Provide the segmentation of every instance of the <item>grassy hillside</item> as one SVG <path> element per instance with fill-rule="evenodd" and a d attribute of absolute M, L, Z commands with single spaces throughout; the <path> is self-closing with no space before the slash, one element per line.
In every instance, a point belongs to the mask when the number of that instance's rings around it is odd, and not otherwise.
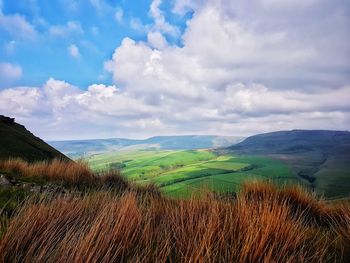
<path fill-rule="evenodd" d="M 339 147 L 350 146 L 350 132 L 346 131 L 309 130 L 292 130 L 290 131 L 281 131 L 262 134 L 255 135 L 247 138 L 241 142 L 227 148 L 237 152 L 251 154 L 282 154 L 299 153 L 311 151 L 320 151 L 326 153 L 330 153 L 339 152 Z"/>
<path fill-rule="evenodd" d="M 49 160 L 57 158 L 68 160 L 68 158 L 64 155 L 49 145 L 39 138 L 35 136 L 23 126 L 13 121 L 13 119 L 2 116 L 0 116 L 0 159 L 7 159 L 10 157 L 18 157 L 29 161 L 44 160 Z"/>
<path fill-rule="evenodd" d="M 207 150 L 180 150 L 164 151 L 135 150 L 131 151 L 123 151 L 94 155 L 85 159 L 93 170 L 98 171 L 107 170 L 111 168 L 119 168 L 128 179 L 144 185 L 150 184 L 154 184 L 160 187 L 161 191 L 167 195 L 179 198 L 189 197 L 194 194 L 199 194 L 205 189 L 214 191 L 220 193 L 230 193 L 237 192 L 242 184 L 247 181 L 256 179 L 265 180 L 272 180 L 279 184 L 294 183 L 300 182 L 288 166 L 279 161 L 267 157 L 255 156 L 243 156 L 219 155 Z"/>
<path fill-rule="evenodd" d="M 252 155 L 262 155 L 281 160 L 288 165 L 299 178 L 316 190 L 316 191 L 329 197 L 346 196 L 350 195 L 350 132 L 344 131 L 323 131 L 293 130 L 289 131 L 276 132 L 252 136 L 239 143 L 228 148 L 225 152 L 229 152 L 233 154 Z"/>
<path fill-rule="evenodd" d="M 209 194 L 201 199 L 175 200 L 145 192 L 142 194 L 129 188 L 123 190 L 124 192 L 102 189 L 74 197 L 63 195 L 53 198 L 47 195 L 26 201 L 7 223 L 0 226 L 4 227 L 0 236 L 0 262 L 165 262 L 342 262 L 349 262 L 350 258 L 350 213 L 349 204 L 329 205 L 296 187 L 280 188 L 270 184 L 253 183 L 244 186 L 233 200 Z"/>
<path fill-rule="evenodd" d="M 93 191 L 105 190 L 109 189 L 115 192 L 122 192 L 129 190 L 140 193 L 147 191 L 147 193 L 160 194 L 158 190 L 152 186 L 144 187 L 132 184 L 125 180 L 118 170 L 112 170 L 101 173 L 93 173 L 86 164 L 81 162 L 65 161 L 61 159 L 55 159 L 51 161 L 45 161 L 27 162 L 20 159 L 10 159 L 8 160 L 0 160 L 0 237 L 1 235 L 1 227 L 3 227 L 3 220 L 12 215 L 19 205 L 30 196 L 47 195 L 51 197 L 65 196 L 74 198 L 88 192 Z"/>
<path fill-rule="evenodd" d="M 190 135 L 186 136 L 159 136 L 141 140 L 137 140 L 117 138 L 108 139 L 86 140 L 58 141 L 53 141 L 49 142 L 52 146 L 73 158 L 84 157 L 94 154 L 120 150 L 133 149 L 147 149 L 170 150 L 189 149 L 187 150 L 196 149 L 201 149 L 217 147 L 226 147 L 242 140 L 242 137 L 228 136 L 213 136 Z"/>

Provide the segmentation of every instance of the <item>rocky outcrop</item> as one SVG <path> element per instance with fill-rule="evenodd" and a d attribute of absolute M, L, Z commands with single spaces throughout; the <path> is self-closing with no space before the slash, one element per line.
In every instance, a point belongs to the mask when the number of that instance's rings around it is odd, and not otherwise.
<path fill-rule="evenodd" d="M 12 176 L 6 175 L 4 174 L 0 174 L 0 188 L 22 189 L 29 192 L 36 194 L 42 193 L 43 194 L 58 196 L 64 196 L 77 197 L 83 194 L 79 191 L 65 188 L 61 185 L 53 183 L 37 184 L 39 183 L 29 182 L 24 182 L 19 179 Z"/>
<path fill-rule="evenodd" d="M 7 116 L 1 115 L 0 116 L 0 122 L 4 123 L 5 124 L 13 124 L 15 122 L 15 118 L 5 117 Z"/>

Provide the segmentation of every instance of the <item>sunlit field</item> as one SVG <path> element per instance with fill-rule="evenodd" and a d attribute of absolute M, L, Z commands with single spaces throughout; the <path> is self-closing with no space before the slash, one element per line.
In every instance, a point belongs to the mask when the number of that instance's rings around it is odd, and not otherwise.
<path fill-rule="evenodd" d="M 265 157 L 257 156 L 244 156 L 220 155 L 208 150 L 188 150 L 166 151 L 138 150 L 136 151 L 122 151 L 110 153 L 94 155 L 85 159 L 85 160 L 94 171 L 102 171 L 115 168 L 119 168 L 126 178 L 142 185 L 147 184 L 154 184 L 160 187 L 161 191 L 167 195 L 175 197 L 189 197 L 192 193 L 200 192 L 204 189 L 221 193 L 230 193 L 237 192 L 243 183 L 250 180 L 259 180 L 274 181 L 278 184 L 299 183 L 303 183 L 294 175 L 289 167 L 280 161 Z"/>

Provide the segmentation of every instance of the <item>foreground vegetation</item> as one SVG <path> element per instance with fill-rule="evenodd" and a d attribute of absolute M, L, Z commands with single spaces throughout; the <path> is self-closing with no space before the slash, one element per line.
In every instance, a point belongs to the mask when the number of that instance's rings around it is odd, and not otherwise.
<path fill-rule="evenodd" d="M 51 181 L 63 184 L 69 187 L 76 187 L 80 188 L 89 187 L 89 188 L 103 186 L 107 180 L 112 178 L 118 181 L 115 185 L 120 185 L 122 180 L 124 181 L 118 170 L 113 170 L 113 173 L 111 173 L 112 170 L 99 174 L 93 173 L 85 163 L 81 162 L 66 161 L 59 159 L 55 159 L 51 161 L 39 161 L 32 163 L 30 163 L 18 158 L 13 158 L 0 162 L 0 171 L 4 172 L 27 181 L 42 182 Z"/>
<path fill-rule="evenodd" d="M 28 199 L 19 205 L 17 210 L 3 226 L 0 244 L 0 261 L 5 262 L 350 262 L 350 207 L 348 203 L 330 204 L 316 198 L 312 195 L 295 186 L 278 187 L 271 183 L 259 182 L 251 182 L 243 186 L 236 196 L 224 196 L 208 193 L 188 199 L 172 199 L 159 195 L 154 187 L 144 188 L 129 183 L 114 173 L 111 185 L 106 178 L 99 179 L 89 169 L 81 164 L 69 164 L 65 162 L 42 163 L 30 164 L 12 160 L 1 163 L 0 170 L 19 174 L 24 178 L 42 177 L 51 182 L 67 181 L 67 185 L 73 189 L 78 189 L 81 182 L 85 185 L 79 196 L 73 196 L 68 193 L 63 195 L 53 195 L 46 193 Z"/>
<path fill-rule="evenodd" d="M 64 195 L 77 197 L 81 196 L 90 191 L 109 190 L 122 192 L 129 191 L 134 191 L 140 193 L 144 192 L 156 194 L 160 194 L 157 188 L 152 185 L 146 187 L 142 187 L 127 182 L 117 169 L 96 173 L 91 171 L 87 164 L 80 162 L 76 162 L 59 159 L 55 159 L 51 161 L 39 161 L 32 163 L 17 158 L 0 161 L 0 235 L 1 233 L 1 227 L 9 216 L 11 216 L 16 208 L 27 198 L 33 196 L 37 197 L 43 194 L 55 197 Z"/>
<path fill-rule="evenodd" d="M 0 254 L 3 262 L 159 262 L 325 262 L 329 261 L 348 262 L 350 238 L 349 234 L 350 218 L 349 206 L 336 209 L 328 207 L 296 189 L 288 189 L 280 191 L 265 185 L 252 185 L 243 190 L 235 201 L 221 200 L 210 196 L 204 199 L 174 201 L 160 198 L 148 197 L 139 198 L 135 193 L 126 193 L 120 196 L 107 192 L 92 193 L 81 198 L 68 200 L 64 198 L 33 204 L 27 203 L 11 221 L 0 245 Z"/>

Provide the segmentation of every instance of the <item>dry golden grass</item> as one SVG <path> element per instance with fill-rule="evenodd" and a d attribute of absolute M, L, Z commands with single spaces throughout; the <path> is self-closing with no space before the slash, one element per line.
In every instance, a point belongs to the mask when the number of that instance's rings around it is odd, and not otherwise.
<path fill-rule="evenodd" d="M 1 262 L 349 262 L 349 245 L 350 211 L 348 203 L 334 209 L 297 188 L 276 189 L 272 184 L 255 183 L 244 187 L 235 200 L 223 200 L 211 195 L 201 199 L 173 200 L 158 196 L 144 194 L 141 198 L 137 191 L 127 191 L 122 195 L 116 195 L 109 191 L 94 192 L 77 199 L 60 198 L 55 200 L 36 202 L 27 202 L 10 222 L 9 226 L 0 244 Z"/>
<path fill-rule="evenodd" d="M 41 161 L 33 163 L 29 163 L 20 159 L 7 159 L 9 160 L 0 161 L 0 171 L 5 171 L 19 176 L 28 177 L 40 177 L 49 181 L 61 182 L 67 186 L 73 186 L 81 188 L 88 187 L 99 187 L 108 186 L 116 188 L 120 188 L 120 190 L 126 190 L 129 186 L 128 182 L 121 176 L 118 170 L 109 171 L 99 175 L 94 174 L 89 168 L 87 164 L 83 162 L 79 162 L 67 161 L 56 159 L 52 161 Z"/>

